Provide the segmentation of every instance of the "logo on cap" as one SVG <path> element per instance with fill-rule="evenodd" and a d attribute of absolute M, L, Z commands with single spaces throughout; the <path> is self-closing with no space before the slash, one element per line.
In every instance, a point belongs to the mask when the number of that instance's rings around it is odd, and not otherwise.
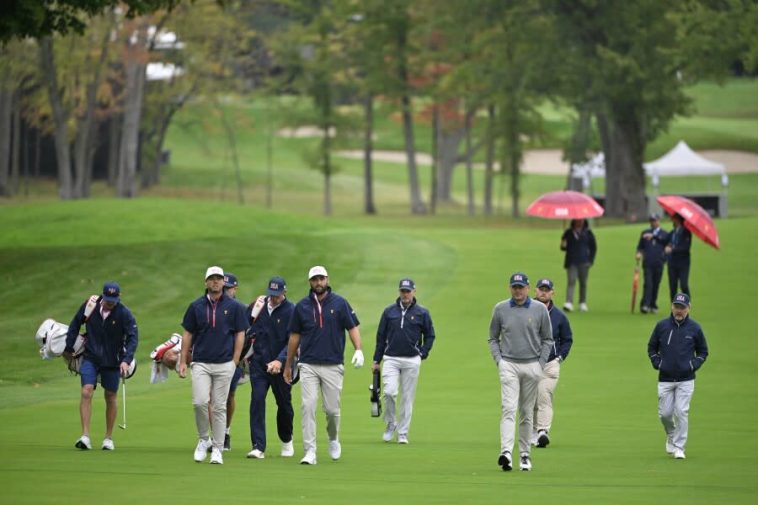
<path fill-rule="evenodd" d="M 687 294 L 683 293 L 678 293 L 674 298 L 672 303 L 685 306 L 689 306 L 690 304 L 689 296 Z"/>
<path fill-rule="evenodd" d="M 406 278 L 401 280 L 399 286 L 399 290 L 408 291 L 414 290 L 416 287 L 414 281 L 408 278 Z"/>
<path fill-rule="evenodd" d="M 528 277 L 526 274 L 518 272 L 512 275 L 510 279 L 510 286 L 524 286 L 529 285 Z"/>

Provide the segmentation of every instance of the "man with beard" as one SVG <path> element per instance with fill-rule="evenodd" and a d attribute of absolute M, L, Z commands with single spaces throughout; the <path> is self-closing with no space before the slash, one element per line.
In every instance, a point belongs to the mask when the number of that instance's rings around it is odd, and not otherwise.
<path fill-rule="evenodd" d="M 553 397 L 559 379 L 561 366 L 568 356 L 573 342 L 572 331 L 568 320 L 564 313 L 553 304 L 554 284 L 549 278 L 544 278 L 537 281 L 535 298 L 547 307 L 550 319 L 554 344 L 551 348 L 549 356 L 538 385 L 537 398 L 534 409 L 533 424 L 533 444 L 543 449 L 550 443 L 549 432 L 551 428 L 553 417 Z"/>
<path fill-rule="evenodd" d="M 292 362 L 299 348 L 300 352 L 299 372 L 302 398 L 301 404 L 304 453 L 301 464 L 313 465 L 317 463 L 316 450 L 316 409 L 319 391 L 322 397 L 323 406 L 327 419 L 327 432 L 329 440 L 329 454 L 334 461 L 341 457 L 341 445 L 339 439 L 340 406 L 344 372 L 345 330 L 356 348 L 351 363 L 358 369 L 364 364 L 358 318 L 347 300 L 333 292 L 328 283 L 328 273 L 324 266 L 315 266 L 310 269 L 308 276 L 310 287 L 310 293 L 297 303 L 290 323 L 287 359 L 284 369 L 284 378 L 287 383 L 292 383 Z"/>

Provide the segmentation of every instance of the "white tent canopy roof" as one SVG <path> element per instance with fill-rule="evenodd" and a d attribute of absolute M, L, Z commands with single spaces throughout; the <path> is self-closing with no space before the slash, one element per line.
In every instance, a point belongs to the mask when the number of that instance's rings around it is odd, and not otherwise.
<path fill-rule="evenodd" d="M 663 156 L 653 161 L 643 164 L 647 175 L 672 176 L 709 175 L 722 175 L 726 173 L 724 165 L 709 160 L 701 156 L 695 152 L 683 141 L 679 141 L 675 147 Z"/>
<path fill-rule="evenodd" d="M 646 175 L 652 178 L 653 187 L 659 187 L 659 176 L 699 176 L 716 175 L 720 176 L 722 185 L 726 187 L 728 183 L 728 178 L 724 164 L 711 161 L 694 152 L 684 141 L 679 141 L 676 146 L 663 156 L 653 161 L 643 164 Z M 585 163 L 572 165 L 572 176 L 582 178 L 584 187 L 589 187 L 589 181 L 593 178 L 605 178 L 605 163 L 602 151 Z"/>

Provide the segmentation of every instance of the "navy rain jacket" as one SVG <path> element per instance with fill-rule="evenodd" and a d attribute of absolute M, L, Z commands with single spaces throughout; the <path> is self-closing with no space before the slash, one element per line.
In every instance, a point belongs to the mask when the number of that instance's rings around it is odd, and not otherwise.
<path fill-rule="evenodd" d="M 435 333 L 432 320 L 429 311 L 424 307 L 418 304 L 415 298 L 404 314 L 399 296 L 395 303 L 386 307 L 382 314 L 377 331 L 376 346 L 373 361 L 377 363 L 381 362 L 383 355 L 399 357 L 409 357 L 420 356 L 423 360 L 427 357 L 432 347 L 435 337 Z"/>
<path fill-rule="evenodd" d="M 85 323 L 84 312 L 87 302 L 83 303 L 69 325 L 66 342 L 66 351 L 73 352 L 73 347 L 82 325 L 85 324 L 86 330 L 86 340 L 84 354 L 84 358 L 100 367 L 109 368 L 118 368 L 121 362 L 129 363 L 133 360 L 138 344 L 138 333 L 136 321 L 130 310 L 120 302 L 114 307 L 104 321 L 101 314 L 102 299 L 99 299 L 96 306 Z"/>
<path fill-rule="evenodd" d="M 547 362 L 551 361 L 560 355 L 562 361 L 565 361 L 569 353 L 573 343 L 573 337 L 571 328 L 568 320 L 564 313 L 560 310 L 550 301 L 548 306 L 548 310 L 551 323 L 553 338 L 554 342 Z"/>
<path fill-rule="evenodd" d="M 654 368 L 659 371 L 659 382 L 675 382 L 686 381 L 695 379 L 695 371 L 701 367 L 708 355 L 708 349 L 705 337 L 699 324 L 688 317 L 680 323 L 676 321 L 672 314 L 669 318 L 659 321 L 653 331 L 648 344 L 648 354 Z"/>

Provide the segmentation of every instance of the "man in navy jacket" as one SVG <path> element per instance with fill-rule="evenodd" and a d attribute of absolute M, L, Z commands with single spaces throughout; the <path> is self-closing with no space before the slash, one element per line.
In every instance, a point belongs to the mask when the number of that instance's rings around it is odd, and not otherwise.
<path fill-rule="evenodd" d="M 264 459 L 266 449 L 266 398 L 270 387 L 277 402 L 277 433 L 282 443 L 281 456 L 288 457 L 294 456 L 293 439 L 293 423 L 294 413 L 291 397 L 291 385 L 284 381 L 282 371 L 287 358 L 287 348 L 289 337 L 289 326 L 295 305 L 286 298 L 286 281 L 281 277 L 276 276 L 269 280 L 265 305 L 253 323 L 249 332 L 254 336 L 253 353 L 249 361 L 251 391 L 250 416 L 250 428 L 252 449 L 246 456 L 253 459 Z"/>
<path fill-rule="evenodd" d="M 78 449 L 87 450 L 92 448 L 89 435 L 89 428 L 92 408 L 91 404 L 98 376 L 103 387 L 106 406 L 106 430 L 102 446 L 103 450 L 114 450 L 112 433 L 117 415 L 117 395 L 120 376 L 126 376 L 138 345 L 138 334 L 136 321 L 130 310 L 120 302 L 120 286 L 114 282 L 108 282 L 104 284 L 102 296 L 98 299 L 94 308 L 88 316 L 84 314 L 88 301 L 82 304 L 69 325 L 64 356 L 68 360 L 73 358 L 74 345 L 82 324 L 86 326 L 86 340 L 80 372 L 81 376 L 81 385 L 80 414 L 82 429 L 82 435 L 75 444 Z"/>
<path fill-rule="evenodd" d="M 669 241 L 665 248 L 665 250 L 668 255 L 668 275 L 670 292 L 670 296 L 672 300 L 678 291 L 691 296 L 688 282 L 690 267 L 690 253 L 692 237 L 691 233 L 684 225 L 684 218 L 678 214 L 674 214 L 671 218 L 675 228 L 669 233 Z"/>
<path fill-rule="evenodd" d="M 554 342 L 547 362 L 542 371 L 542 375 L 538 387 L 533 419 L 534 431 L 533 443 L 538 447 L 545 448 L 550 443 L 549 432 L 551 428 L 553 417 L 553 397 L 559 378 L 562 364 L 567 358 L 573 343 L 572 329 L 565 314 L 553 304 L 554 285 L 551 279 L 543 278 L 536 283 L 536 299 L 546 305 L 549 314 Z"/>
<path fill-rule="evenodd" d="M 659 403 L 659 416 L 666 432 L 666 451 L 677 459 L 684 459 L 688 430 L 688 418 L 689 406 L 694 390 L 695 371 L 701 367 L 708 355 L 707 343 L 700 325 L 689 317 L 690 301 L 688 294 L 680 293 L 673 298 L 671 316 L 658 322 L 653 331 L 648 344 L 648 355 L 654 368 L 659 371 L 658 393 Z"/>
<path fill-rule="evenodd" d="M 332 291 L 328 283 L 328 273 L 324 266 L 311 267 L 308 274 L 310 293 L 297 303 L 289 327 L 290 334 L 286 361 L 284 369 L 284 380 L 290 384 L 293 378 L 292 367 L 294 357 L 299 349 L 300 354 L 299 373 L 300 379 L 303 444 L 305 453 L 300 464 L 316 465 L 316 407 L 320 390 L 324 411 L 326 415 L 330 457 L 337 461 L 341 455 L 341 445 L 339 439 L 341 393 L 343 388 L 345 337 L 346 330 L 356 350 L 351 362 L 358 369 L 364 364 L 358 318 L 347 300 Z"/>
<path fill-rule="evenodd" d="M 658 309 L 657 300 L 659 288 L 666 259 L 665 247 L 669 239 L 668 233 L 660 228 L 660 215 L 653 213 L 649 217 L 650 226 L 641 233 L 636 252 L 636 261 L 642 260 L 644 275 L 643 294 L 640 304 L 640 313 L 646 313 L 650 312 L 656 313 Z"/>
<path fill-rule="evenodd" d="M 247 323 L 244 306 L 232 298 L 224 295 L 224 272 L 219 266 L 212 266 L 207 269 L 205 277 L 206 290 L 203 295 L 191 303 L 184 314 L 181 359 L 179 375 L 185 379 L 192 351 L 192 399 L 199 442 L 194 453 L 194 460 L 199 463 L 205 460 L 208 448 L 212 446 L 210 463 L 223 464 L 222 452 L 226 425 L 226 405 L 231 381 L 239 362 Z M 212 443 L 209 437 L 211 429 L 213 434 Z M 208 414 L 211 405 L 211 420 Z"/>
<path fill-rule="evenodd" d="M 435 334 L 432 320 L 428 310 L 417 303 L 415 296 L 416 286 L 412 279 L 406 278 L 400 281 L 399 288 L 400 295 L 394 303 L 385 308 L 382 314 L 377 331 L 376 344 L 372 368 L 379 371 L 381 360 L 385 359 L 382 369 L 383 394 L 385 401 L 385 419 L 387 423 L 383 438 L 385 442 L 391 441 L 396 431 L 399 444 L 407 444 L 413 405 L 422 360 L 427 358 L 434 342 Z M 401 401 L 396 420 L 396 403 L 400 391 Z"/>

